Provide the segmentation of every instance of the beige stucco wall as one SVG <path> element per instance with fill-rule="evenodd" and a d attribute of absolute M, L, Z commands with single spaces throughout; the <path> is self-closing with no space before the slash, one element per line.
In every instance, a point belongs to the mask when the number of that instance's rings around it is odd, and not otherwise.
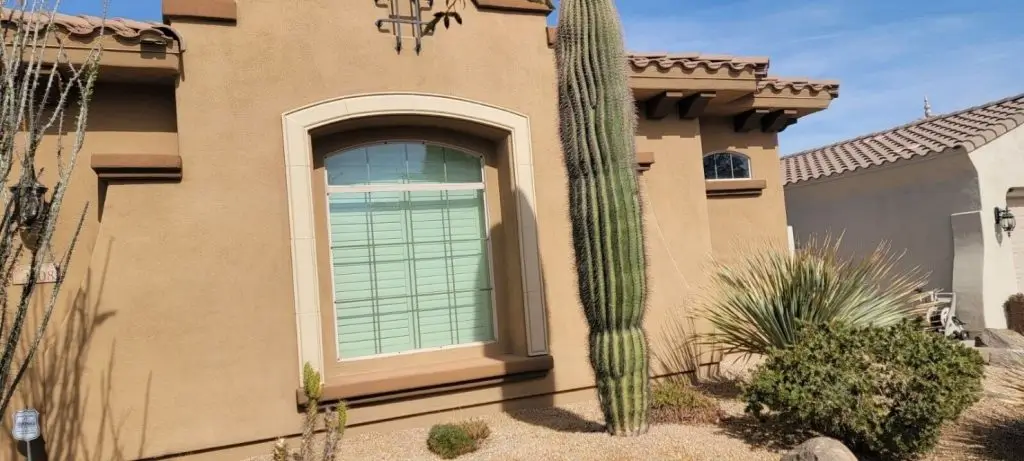
<path fill-rule="evenodd" d="M 187 341 L 187 331 L 157 343 L 150 340 L 168 316 L 174 317 L 175 293 L 182 291 L 181 280 L 161 278 L 165 262 L 174 255 L 151 251 L 167 238 L 168 224 L 177 221 L 177 211 L 165 200 L 178 184 L 101 183 L 89 165 L 93 154 L 174 154 L 178 152 L 173 88 L 168 87 L 99 84 L 94 93 L 87 134 L 60 213 L 60 221 L 53 241 L 58 258 L 67 250 L 76 224 L 88 206 L 64 285 L 54 311 L 49 332 L 19 392 L 18 409 L 23 404 L 40 410 L 44 424 L 44 435 L 51 460 L 117 460 L 110 450 L 123 432 L 108 423 L 125 421 L 125 414 L 134 413 L 136 427 L 148 427 L 147 414 L 177 405 L 172 401 L 158 401 L 150 408 L 147 394 L 178 385 L 150 365 L 158 355 L 168 362 L 186 358 L 166 351 L 181 350 L 179 342 Z M 52 188 L 56 172 L 55 155 L 56 135 L 48 135 L 38 150 L 37 166 L 46 168 L 39 181 Z M 41 285 L 29 316 L 32 325 L 38 320 L 53 285 Z M 64 142 L 65 162 L 74 142 L 73 121 L 78 109 L 69 109 Z M 1 459 L 18 459 L 6 429 L 0 433 Z M 173 302 L 161 311 L 151 310 L 159 297 Z M 124 457 L 138 457 L 140 452 L 124 452 Z M 21 295 L 17 287 L 11 295 Z"/>
<path fill-rule="evenodd" d="M 122 183 L 102 188 L 83 161 L 66 211 L 89 200 L 95 204 L 66 286 L 65 298 L 81 291 L 87 308 L 74 326 L 86 352 L 74 358 L 75 379 L 59 385 L 72 407 L 82 407 L 70 428 L 60 426 L 67 412 L 35 403 L 51 421 L 45 433 L 80 449 L 62 459 L 91 460 L 133 459 L 205 450 L 193 459 L 232 459 L 263 452 L 275 437 L 297 433 L 301 426 L 295 400 L 300 369 L 292 266 L 291 223 L 286 180 L 282 115 L 311 104 L 358 94 L 404 91 L 457 97 L 524 116 L 528 120 L 540 262 L 550 352 L 556 368 L 544 379 L 353 409 L 349 414 L 356 431 L 429 423 L 444 412 L 507 409 L 524 403 L 507 400 L 548 394 L 529 403 L 542 406 L 567 398 L 592 398 L 592 377 L 587 357 L 586 328 L 576 295 L 564 166 L 559 152 L 553 54 L 546 41 L 544 15 L 467 10 L 464 24 L 424 39 L 419 57 L 409 44 L 397 55 L 392 34 L 376 31 L 372 22 L 388 12 L 366 1 L 340 7 L 334 0 L 312 0 L 300 4 L 240 0 L 238 25 L 178 21 L 174 25 L 190 43 L 172 105 L 170 89 L 98 93 L 87 151 L 91 153 L 180 153 L 185 166 L 181 182 Z M 650 282 L 648 322 L 657 374 L 669 370 L 681 323 L 691 311 L 716 237 L 748 235 L 737 229 L 758 228 L 773 238 L 785 238 L 777 180 L 774 135 L 757 135 L 732 142 L 725 126 L 706 128 L 711 143 L 752 154 L 758 178 L 769 180 L 762 197 L 734 198 L 716 205 L 712 222 L 702 174 L 702 121 L 642 121 L 637 138 L 638 149 L 655 153 L 657 163 L 642 175 Z M 43 391 L 33 401 L 52 399 Z M 401 415 L 409 418 L 374 424 Z"/>
<path fill-rule="evenodd" d="M 971 239 L 959 234 L 960 248 L 956 249 L 955 232 L 964 233 L 964 221 L 970 222 L 977 217 L 978 202 L 977 179 L 972 163 L 961 152 L 944 155 L 924 157 L 845 174 L 840 176 L 790 185 L 785 188 L 786 207 L 789 223 L 793 228 L 798 247 L 816 236 L 843 236 L 842 250 L 847 254 L 866 256 L 882 242 L 888 242 L 894 252 L 905 252 L 901 264 L 903 270 L 911 270 L 916 267 L 929 275 L 927 287 L 946 290 L 955 289 L 958 295 L 958 317 L 971 324 L 980 320 L 982 305 L 980 286 L 971 279 L 972 269 L 979 269 L 982 262 Z M 960 259 L 961 275 L 954 275 L 954 257 Z"/>
<path fill-rule="evenodd" d="M 733 132 L 731 119 L 717 118 L 706 118 L 701 120 L 703 154 L 719 151 L 732 151 L 744 154 L 750 157 L 751 179 L 766 181 L 766 188 L 757 196 L 720 196 L 708 198 L 709 221 L 712 231 L 712 245 L 716 261 L 726 264 L 767 245 L 777 245 L 784 248 L 787 243 L 786 215 L 777 149 L 779 134 L 756 131 L 737 133 Z"/>
<path fill-rule="evenodd" d="M 1006 320 L 1002 305 L 1007 297 L 1024 289 L 1017 286 L 1017 282 L 1012 239 L 1024 238 L 1018 231 L 1008 235 L 995 225 L 994 207 L 1007 208 L 1007 194 L 1011 188 L 1024 187 L 1024 129 L 1017 128 L 974 151 L 969 156 L 978 172 L 980 188 L 980 205 L 981 226 L 984 245 L 983 287 L 985 326 L 989 328 L 1005 328 Z"/>
<path fill-rule="evenodd" d="M 977 181 L 973 167 L 965 155 L 952 154 L 934 157 L 925 157 L 850 173 L 831 179 L 824 179 L 785 186 L 786 212 L 794 231 L 798 247 L 816 236 L 843 236 L 843 250 L 848 254 L 867 255 L 882 242 L 888 242 L 894 252 L 906 252 L 900 263 L 905 271 L 919 266 L 923 273 L 929 273 L 928 288 L 956 289 L 959 315 L 965 322 L 976 322 L 975 312 L 980 312 L 980 294 L 967 283 L 956 284 L 953 273 L 954 241 L 953 214 L 977 211 Z M 967 258 L 962 266 L 982 264 L 979 258 Z"/>
<path fill-rule="evenodd" d="M 1011 188 L 1024 186 L 1024 161 L 1019 157 L 1024 148 L 1024 130 L 1017 129 L 966 155 L 959 150 L 844 175 L 834 179 L 825 179 L 788 186 L 785 190 L 789 223 L 794 227 L 798 243 L 806 240 L 811 234 L 829 231 L 835 234 L 845 231 L 845 250 L 865 254 L 879 242 L 887 239 L 897 251 L 906 250 L 905 267 L 918 266 L 931 273 L 929 288 L 953 289 L 958 297 L 958 317 L 967 323 L 968 331 L 977 332 L 984 328 L 1005 328 L 1006 321 L 1002 305 L 1008 296 L 1019 291 L 1012 237 L 995 227 L 994 207 L 1007 208 L 1007 194 Z"/>

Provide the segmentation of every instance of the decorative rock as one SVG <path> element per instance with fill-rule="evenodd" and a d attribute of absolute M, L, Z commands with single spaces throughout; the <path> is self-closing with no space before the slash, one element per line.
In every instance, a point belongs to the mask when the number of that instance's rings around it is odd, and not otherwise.
<path fill-rule="evenodd" d="M 816 437 L 803 443 L 781 457 L 781 461 L 857 461 L 857 458 L 847 447 L 837 440 L 826 437 Z"/>

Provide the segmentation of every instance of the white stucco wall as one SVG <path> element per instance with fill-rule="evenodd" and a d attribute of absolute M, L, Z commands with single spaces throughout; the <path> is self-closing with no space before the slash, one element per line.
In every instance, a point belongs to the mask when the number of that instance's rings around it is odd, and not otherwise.
<path fill-rule="evenodd" d="M 981 223 L 976 172 L 969 158 L 960 151 L 939 155 L 922 157 L 849 173 L 830 179 L 814 180 L 785 187 L 785 196 L 789 225 L 793 226 L 796 242 L 799 247 L 814 235 L 843 235 L 843 251 L 863 256 L 869 254 L 883 241 L 888 241 L 894 251 L 906 251 L 902 261 L 903 270 L 918 267 L 929 274 L 927 288 L 952 289 L 958 293 L 958 315 L 965 321 L 976 325 L 984 320 L 984 300 L 980 280 L 971 280 L 971 275 L 981 273 L 983 247 L 978 243 Z M 961 268 L 974 267 L 954 276 L 954 259 L 958 259 Z M 960 231 L 960 238 L 955 238 L 954 227 Z M 973 225 L 978 231 L 965 231 Z"/>
<path fill-rule="evenodd" d="M 1007 193 L 1013 187 L 1024 187 L 1024 127 L 1019 127 L 970 153 L 969 157 L 977 169 L 980 187 L 982 225 L 984 242 L 983 290 L 986 328 L 1006 328 L 1006 319 L 1001 306 L 1008 296 L 1023 289 L 1017 285 L 1012 239 L 1024 239 L 1024 216 L 1019 216 L 1017 221 L 1022 224 L 1010 237 L 995 226 L 994 207 L 1007 208 Z"/>

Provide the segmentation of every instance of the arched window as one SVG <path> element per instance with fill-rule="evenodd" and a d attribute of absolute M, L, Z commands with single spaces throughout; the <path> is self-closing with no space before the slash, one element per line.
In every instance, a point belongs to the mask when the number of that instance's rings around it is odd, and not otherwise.
<path fill-rule="evenodd" d="M 443 146 L 418 142 L 385 142 L 342 151 L 325 158 L 338 358 L 342 360 L 494 341 L 495 335 L 489 252 L 489 236 L 484 194 L 482 157 Z"/>
<path fill-rule="evenodd" d="M 711 153 L 704 156 L 703 161 L 704 176 L 706 180 L 741 179 L 751 179 L 750 162 L 749 157 L 740 153 L 724 151 Z"/>

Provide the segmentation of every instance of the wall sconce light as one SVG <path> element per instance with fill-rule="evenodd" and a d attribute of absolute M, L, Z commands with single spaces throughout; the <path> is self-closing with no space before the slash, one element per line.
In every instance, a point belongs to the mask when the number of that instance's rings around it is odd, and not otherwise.
<path fill-rule="evenodd" d="M 43 221 L 47 214 L 49 206 L 45 198 L 48 188 L 39 183 L 34 174 L 23 175 L 18 184 L 10 188 L 14 208 L 13 212 L 23 239 L 23 243 L 30 248 L 34 248 Z"/>
<path fill-rule="evenodd" d="M 1011 235 L 1016 226 L 1015 217 L 1009 209 L 1002 209 L 996 206 L 995 211 L 995 222 L 1003 231 L 1007 232 L 1007 235 Z"/>

